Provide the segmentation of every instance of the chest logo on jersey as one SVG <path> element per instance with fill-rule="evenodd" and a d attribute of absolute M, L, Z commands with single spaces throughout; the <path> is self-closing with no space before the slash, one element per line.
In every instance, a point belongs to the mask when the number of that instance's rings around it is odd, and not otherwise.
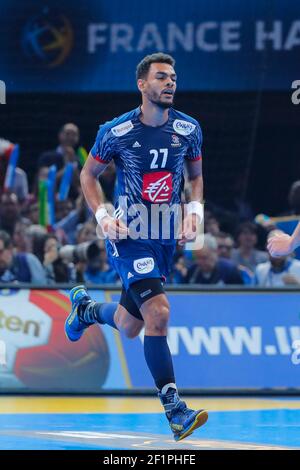
<path fill-rule="evenodd" d="M 128 133 L 134 127 L 131 121 L 132 120 L 129 120 L 112 128 L 111 130 L 113 134 L 117 137 L 123 136 L 124 135 Z"/>
<path fill-rule="evenodd" d="M 176 134 L 172 134 L 171 141 L 171 146 L 174 147 L 181 147 L 181 143 L 179 138 Z"/>
<path fill-rule="evenodd" d="M 169 202 L 171 198 L 172 192 L 172 173 L 164 171 L 159 172 L 147 173 L 143 175 L 143 181 L 142 196 L 144 200 L 147 200 L 153 203 L 158 203 Z"/>
<path fill-rule="evenodd" d="M 188 121 L 176 119 L 173 123 L 173 128 L 178 134 L 186 136 L 192 133 L 196 126 Z"/>

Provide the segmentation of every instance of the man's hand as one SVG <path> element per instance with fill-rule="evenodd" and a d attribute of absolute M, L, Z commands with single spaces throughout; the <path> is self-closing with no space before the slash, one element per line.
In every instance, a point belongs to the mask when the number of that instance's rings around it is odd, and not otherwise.
<path fill-rule="evenodd" d="M 267 248 L 271 256 L 275 258 L 276 257 L 286 256 L 290 254 L 294 251 L 294 247 L 293 238 L 290 236 L 286 234 L 279 233 L 275 233 L 273 237 L 272 235 L 268 241 Z"/>
<path fill-rule="evenodd" d="M 57 246 L 55 245 L 53 245 L 45 252 L 44 257 L 44 263 L 43 261 L 44 266 L 51 264 L 57 260 L 59 256 Z"/>
<path fill-rule="evenodd" d="M 199 228 L 200 222 L 199 216 L 196 214 L 189 214 L 184 218 L 183 222 L 183 226 L 182 231 L 179 235 L 179 242 L 178 242 L 181 246 L 188 242 L 194 241 L 196 238 L 199 232 Z"/>
<path fill-rule="evenodd" d="M 186 266 L 183 258 L 181 259 L 179 259 L 175 265 L 174 267 L 184 278 L 187 274 L 188 270 Z"/>
<path fill-rule="evenodd" d="M 103 217 L 101 221 L 101 227 L 102 231 L 106 238 L 110 239 L 110 240 L 114 241 L 127 238 L 128 234 L 128 229 L 124 223 L 121 220 L 110 217 L 112 216 L 106 215 L 108 216 Z"/>

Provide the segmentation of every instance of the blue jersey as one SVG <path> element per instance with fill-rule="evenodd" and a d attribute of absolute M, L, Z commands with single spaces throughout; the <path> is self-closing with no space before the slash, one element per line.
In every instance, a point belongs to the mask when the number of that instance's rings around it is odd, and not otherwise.
<path fill-rule="evenodd" d="M 127 213 L 126 222 L 134 219 L 134 215 L 128 217 L 128 210 L 131 206 L 142 205 L 148 209 L 157 204 L 171 206 L 180 204 L 184 173 L 184 159 L 195 160 L 201 159 L 202 132 L 200 126 L 196 120 L 187 115 L 172 108 L 169 109 L 168 119 L 166 123 L 158 127 L 154 127 L 143 124 L 140 119 L 141 109 L 139 107 L 100 126 L 95 143 L 91 150 L 91 154 L 98 162 L 107 163 L 114 159 L 117 172 L 117 198 L 118 214 L 123 214 L 125 208 Z M 160 232 L 157 238 L 164 240 Z"/>

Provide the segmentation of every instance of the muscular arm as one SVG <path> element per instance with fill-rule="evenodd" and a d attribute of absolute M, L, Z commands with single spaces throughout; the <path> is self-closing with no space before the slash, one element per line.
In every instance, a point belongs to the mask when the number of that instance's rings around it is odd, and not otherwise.
<path fill-rule="evenodd" d="M 104 198 L 102 189 L 100 184 L 98 180 L 98 176 L 104 171 L 107 165 L 100 163 L 93 158 L 90 153 L 81 172 L 80 177 L 81 187 L 87 203 L 90 208 L 93 212 L 95 214 L 100 205 L 104 205 Z"/>
<path fill-rule="evenodd" d="M 194 201 L 198 201 L 202 203 L 203 203 L 203 179 L 202 175 L 201 175 L 190 181 L 191 189 L 191 200 Z"/>
<path fill-rule="evenodd" d="M 203 204 L 203 188 L 202 165 L 202 160 L 197 160 L 195 161 L 187 161 L 187 170 L 189 179 L 190 187 L 190 203 L 187 207 L 191 204 L 198 206 L 200 205 L 197 203 Z M 202 208 L 202 215 L 199 214 L 199 207 L 194 213 L 194 208 L 192 208 L 192 212 L 189 213 L 189 208 L 183 222 L 183 227 L 179 242 L 180 246 L 189 241 L 195 240 L 197 236 L 199 229 L 199 222 L 203 222 L 203 205 Z"/>
<path fill-rule="evenodd" d="M 90 153 L 81 172 L 80 177 L 82 189 L 84 195 L 87 203 L 95 215 L 96 219 L 102 230 L 104 235 L 113 241 L 123 235 L 127 237 L 128 230 L 122 221 L 111 217 L 108 215 L 98 215 L 102 210 L 101 205 L 104 209 L 104 199 L 102 190 L 98 178 L 99 174 L 103 172 L 107 165 L 97 162 Z"/>
<path fill-rule="evenodd" d="M 198 201 L 203 203 L 203 187 L 202 164 L 202 160 L 192 161 L 188 160 L 186 164 L 188 175 L 190 187 L 190 200 L 194 201 Z"/>

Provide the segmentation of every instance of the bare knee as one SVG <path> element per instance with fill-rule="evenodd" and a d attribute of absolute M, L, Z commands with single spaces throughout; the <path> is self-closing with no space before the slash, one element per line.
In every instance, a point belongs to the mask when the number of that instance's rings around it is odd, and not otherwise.
<path fill-rule="evenodd" d="M 145 324 L 145 334 L 154 336 L 165 335 L 167 334 L 167 329 L 169 318 L 169 312 L 170 310 L 168 300 L 164 294 L 160 294 L 147 301 L 142 305 L 141 310 L 144 318 Z"/>
<path fill-rule="evenodd" d="M 128 312 L 126 310 L 123 306 L 119 305 L 114 318 L 118 330 L 125 334 L 126 337 L 130 339 L 137 337 L 144 326 L 144 322 L 134 317 Z"/>

